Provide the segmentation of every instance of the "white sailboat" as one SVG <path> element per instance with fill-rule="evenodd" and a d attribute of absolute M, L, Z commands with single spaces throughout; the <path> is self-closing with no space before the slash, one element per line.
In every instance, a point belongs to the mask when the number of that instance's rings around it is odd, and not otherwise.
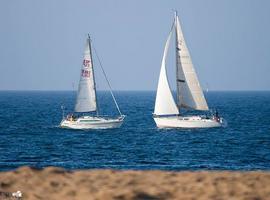
<path fill-rule="evenodd" d="M 65 117 L 63 113 L 63 119 L 60 124 L 60 127 L 64 128 L 79 129 L 98 129 L 117 128 L 121 126 L 125 117 L 121 112 L 112 91 L 111 87 L 104 70 L 100 62 L 99 57 L 98 59 L 101 68 L 108 85 L 114 102 L 119 113 L 119 116 L 114 118 L 101 116 L 99 114 L 97 100 L 96 86 L 94 72 L 90 36 L 88 36 L 84 53 L 84 58 L 81 71 L 79 86 L 77 93 L 75 108 L 75 114 L 70 114 Z M 90 115 L 89 112 L 94 112 L 96 115 Z"/>
<path fill-rule="evenodd" d="M 161 67 L 157 91 L 156 96 L 155 107 L 153 116 L 157 127 L 162 128 L 199 128 L 220 127 L 225 121 L 223 118 L 219 117 L 217 111 L 216 114 L 210 117 L 202 116 L 183 116 L 179 114 L 182 109 L 193 110 L 197 110 L 208 111 L 209 109 L 192 63 L 190 55 L 184 39 L 179 20 L 176 11 L 172 27 L 165 45 Z M 177 95 L 177 102 L 176 104 L 171 91 L 167 76 L 166 67 L 166 59 L 168 51 L 171 38 L 174 30 L 175 30 L 176 46 L 176 73 Z"/>

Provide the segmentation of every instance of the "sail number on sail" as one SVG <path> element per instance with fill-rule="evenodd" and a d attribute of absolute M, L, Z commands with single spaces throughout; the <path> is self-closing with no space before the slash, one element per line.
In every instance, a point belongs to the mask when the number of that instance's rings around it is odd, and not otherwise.
<path fill-rule="evenodd" d="M 90 60 L 88 60 L 84 59 L 83 61 L 83 65 L 86 67 L 90 67 Z"/>
<path fill-rule="evenodd" d="M 82 69 L 82 71 L 81 76 L 84 77 L 90 77 L 90 72 L 91 71 Z"/>
<path fill-rule="evenodd" d="M 90 77 L 90 71 L 85 69 L 82 69 L 81 72 L 81 76 L 84 77 Z M 90 60 L 88 60 L 84 59 L 83 62 L 83 64 L 85 68 L 89 68 L 90 66 Z"/>

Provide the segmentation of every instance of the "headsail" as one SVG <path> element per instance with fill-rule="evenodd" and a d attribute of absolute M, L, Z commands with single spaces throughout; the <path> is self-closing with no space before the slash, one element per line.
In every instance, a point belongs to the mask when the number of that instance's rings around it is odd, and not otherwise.
<path fill-rule="evenodd" d="M 166 66 L 166 59 L 171 38 L 174 25 L 173 25 L 172 29 L 169 34 L 168 38 L 166 42 L 162 61 L 159 79 L 157 91 L 156 96 L 155 107 L 154 114 L 157 115 L 175 115 L 179 114 L 179 112 L 175 102 L 172 94 L 171 91 L 167 77 Z"/>
<path fill-rule="evenodd" d="M 179 20 L 179 19 L 176 13 L 175 17 L 175 21 L 176 43 L 176 71 L 177 93 L 177 103 L 179 108 L 183 107 L 186 108 L 198 110 L 208 110 L 208 106 L 201 88 L 195 71 L 192 62 L 189 52 L 184 39 Z"/>
<path fill-rule="evenodd" d="M 88 36 L 87 40 L 84 53 L 84 58 L 82 66 L 79 85 L 78 89 L 76 102 L 75 107 L 75 112 L 86 112 L 95 111 L 97 110 L 96 95 L 95 85 L 94 74 L 93 63 L 92 59 L 90 42 L 90 38 Z"/>

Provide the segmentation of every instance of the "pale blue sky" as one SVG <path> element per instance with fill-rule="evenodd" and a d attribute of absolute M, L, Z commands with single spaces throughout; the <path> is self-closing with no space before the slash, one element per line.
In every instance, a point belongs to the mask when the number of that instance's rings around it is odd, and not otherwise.
<path fill-rule="evenodd" d="M 200 82 L 204 89 L 207 87 L 211 90 L 270 90 L 270 0 L 170 0 L 74 0 L 1 0 L 0 8 L 0 90 L 72 90 L 72 82 L 77 88 L 86 34 L 90 33 L 113 88 L 117 90 L 155 90 L 157 85 L 163 48 L 173 19 L 172 9 L 178 10 L 184 33 Z M 174 65 L 168 66 L 171 83 L 174 84 Z M 98 89 L 106 89 L 100 78 L 98 84 Z"/>

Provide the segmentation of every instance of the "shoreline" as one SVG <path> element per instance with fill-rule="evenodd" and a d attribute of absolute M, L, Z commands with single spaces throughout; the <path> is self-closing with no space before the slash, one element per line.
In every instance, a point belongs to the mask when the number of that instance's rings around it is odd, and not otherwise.
<path fill-rule="evenodd" d="M 230 199 L 257 200 L 270 199 L 270 171 L 182 171 L 178 172 L 174 171 L 147 170 L 116 170 L 104 169 L 82 170 L 67 170 L 55 167 L 47 167 L 43 169 L 36 169 L 28 167 L 21 167 L 12 171 L 0 172 L 0 193 L 9 193 L 21 191 L 24 199 L 30 200 L 39 199 L 72 199 L 76 200 L 93 199 L 109 199 L 122 200 L 126 199 L 137 200 L 141 199 L 152 200 L 171 199 L 188 200 L 203 199 L 201 200 L 216 199 L 214 200 Z"/>

